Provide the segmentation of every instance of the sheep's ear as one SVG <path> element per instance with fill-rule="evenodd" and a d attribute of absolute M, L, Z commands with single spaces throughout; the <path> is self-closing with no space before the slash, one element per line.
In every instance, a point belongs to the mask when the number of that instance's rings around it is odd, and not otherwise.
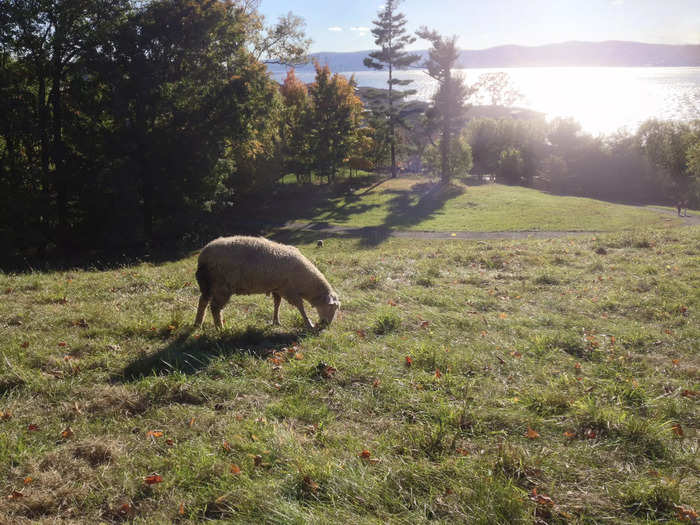
<path fill-rule="evenodd" d="M 327 299 L 328 304 L 338 305 L 339 307 L 340 303 L 340 302 L 337 295 L 334 293 L 329 293 L 326 299 Z"/>

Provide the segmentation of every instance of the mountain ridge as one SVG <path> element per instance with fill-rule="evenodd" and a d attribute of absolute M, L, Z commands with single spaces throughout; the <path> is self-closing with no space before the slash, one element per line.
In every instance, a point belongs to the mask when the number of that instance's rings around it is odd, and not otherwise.
<path fill-rule="evenodd" d="M 461 68 L 520 67 L 700 67 L 700 44 L 652 44 L 639 42 L 611 40 L 600 42 L 572 41 L 532 46 L 525 46 L 509 44 L 478 50 L 461 50 L 459 63 Z M 332 71 L 336 72 L 365 70 L 362 60 L 373 50 L 362 50 L 351 52 L 323 52 L 313 53 L 309 56 L 323 65 L 327 64 Z M 296 68 L 300 71 L 313 71 L 313 62 Z M 411 51 L 420 55 L 422 62 L 427 56 L 427 50 Z M 285 71 L 285 66 L 269 66 L 272 72 Z"/>

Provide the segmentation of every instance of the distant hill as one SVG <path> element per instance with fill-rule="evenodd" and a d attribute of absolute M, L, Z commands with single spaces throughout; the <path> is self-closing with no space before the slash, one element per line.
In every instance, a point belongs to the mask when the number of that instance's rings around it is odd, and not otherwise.
<path fill-rule="evenodd" d="M 672 45 L 617 41 L 595 42 L 581 42 L 574 41 L 540 46 L 528 46 L 506 45 L 480 50 L 462 50 L 460 58 L 460 66 L 466 68 L 509 67 L 552 67 L 603 66 L 632 67 L 675 67 L 700 66 L 700 45 Z M 315 53 L 310 56 L 323 64 L 327 64 L 333 72 L 364 70 L 363 60 L 370 51 L 359 51 L 343 53 Z M 300 71 L 313 71 L 313 66 L 309 64 L 296 69 Z M 284 71 L 284 66 L 270 66 L 270 71 Z M 415 52 L 426 58 L 428 52 L 424 50 Z"/>

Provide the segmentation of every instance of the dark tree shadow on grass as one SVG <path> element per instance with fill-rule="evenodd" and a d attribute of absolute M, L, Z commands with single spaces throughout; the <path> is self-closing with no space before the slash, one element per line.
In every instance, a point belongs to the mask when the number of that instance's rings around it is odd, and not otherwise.
<path fill-rule="evenodd" d="M 190 328 L 176 338 L 168 342 L 166 346 L 154 353 L 136 360 L 126 366 L 121 372 L 112 378 L 113 382 L 127 382 L 154 375 L 165 375 L 175 372 L 190 374 L 196 373 L 208 367 L 212 360 L 236 354 L 246 354 L 265 359 L 274 352 L 300 341 L 301 333 L 275 332 L 249 327 L 247 329 L 233 332 L 224 332 L 220 334 L 200 334 L 199 337 L 193 336 L 194 329 Z"/>

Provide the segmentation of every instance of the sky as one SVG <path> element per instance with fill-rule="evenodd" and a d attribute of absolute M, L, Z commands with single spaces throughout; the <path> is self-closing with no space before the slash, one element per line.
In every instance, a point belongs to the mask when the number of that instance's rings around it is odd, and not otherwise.
<path fill-rule="evenodd" d="M 458 35 L 458 46 L 464 49 L 482 49 L 505 44 L 538 45 L 574 40 L 587 41 L 623 40 L 653 43 L 680 44 L 700 44 L 700 0 L 410 0 L 399 3 L 399 11 L 405 14 L 408 21 L 407 27 L 411 32 L 423 24 L 445 35 Z M 311 52 L 338 52 L 367 50 L 375 47 L 370 29 L 378 11 L 384 6 L 382 0 L 306 0 L 294 2 L 279 0 L 261 0 L 260 9 L 270 23 L 290 11 L 306 20 L 306 33 L 313 41 Z M 411 49 L 424 49 L 429 46 L 426 42 L 418 40 Z"/>

